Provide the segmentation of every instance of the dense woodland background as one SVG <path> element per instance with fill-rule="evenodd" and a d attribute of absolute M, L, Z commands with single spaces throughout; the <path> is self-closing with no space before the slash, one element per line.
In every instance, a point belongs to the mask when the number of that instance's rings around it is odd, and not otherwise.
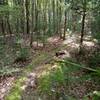
<path fill-rule="evenodd" d="M 0 100 L 100 100 L 100 41 L 100 0 L 0 0 Z M 22 88 L 26 83 L 26 88 Z"/>
<path fill-rule="evenodd" d="M 89 34 L 90 35 L 94 35 L 96 36 L 99 32 L 99 16 L 100 14 L 99 9 L 100 11 L 99 3 L 100 1 L 98 0 L 82 0 L 84 1 L 72 0 L 1 0 L 0 3 L 0 30 L 1 36 L 12 35 L 24 35 L 28 34 L 30 37 L 30 45 L 34 39 L 43 41 L 42 42 L 46 40 L 47 37 L 55 35 L 58 35 L 64 39 L 66 31 L 74 34 L 77 33 L 81 33 L 81 37 L 83 37 L 83 33 Z"/>

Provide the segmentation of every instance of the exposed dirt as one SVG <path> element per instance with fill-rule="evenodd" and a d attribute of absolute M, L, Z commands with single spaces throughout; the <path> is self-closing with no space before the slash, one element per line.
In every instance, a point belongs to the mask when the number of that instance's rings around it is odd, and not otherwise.
<path fill-rule="evenodd" d="M 52 53 L 52 50 L 57 49 L 55 48 L 61 48 L 61 51 L 62 49 L 61 47 L 64 45 L 67 47 L 63 50 L 66 50 L 68 55 L 68 57 L 75 57 L 75 52 L 78 52 L 79 45 L 78 43 L 78 39 L 77 41 L 78 36 L 74 36 L 70 37 L 68 36 L 65 41 L 60 40 L 58 37 L 49 38 L 48 40 L 48 44 L 43 48 L 40 48 L 40 50 L 38 46 L 37 52 L 39 51 L 41 54 L 41 50 L 48 53 L 51 57 L 54 57 L 56 55 L 55 53 L 57 52 Z M 23 88 L 24 94 L 25 92 L 24 97 L 27 93 L 31 98 L 32 94 L 37 86 L 37 84 L 36 79 L 39 74 L 40 72 L 41 74 L 41 69 L 43 72 L 45 64 L 49 63 L 50 61 L 47 62 L 46 60 L 47 63 L 44 62 L 46 61 L 44 61 L 41 66 L 40 66 L 35 69 L 34 70 L 31 74 L 30 72 L 27 76 L 26 75 L 27 79 L 24 84 L 21 88 Z M 9 77 L 5 79 L 0 82 L 0 100 L 4 100 L 2 98 L 6 95 L 11 88 L 13 84 L 14 79 L 16 78 L 13 77 Z M 88 86 L 84 85 L 86 86 L 82 85 L 83 86 L 77 85 L 76 88 L 74 84 L 74 88 L 70 91 L 75 95 L 77 95 L 75 96 L 81 98 L 86 94 Z M 93 46 L 91 41 L 89 45 L 89 42 L 88 45 L 87 42 L 84 43 L 87 47 L 92 48 L 94 45 Z M 22 97 L 23 99 L 21 100 L 33 100 L 31 99 L 25 99 Z M 80 73 L 82 72 L 80 71 L 81 72 L 77 74 L 83 75 L 81 74 Z M 90 87 L 92 86 L 91 84 Z M 49 58 L 51 59 L 53 58 L 51 58 Z"/>
<path fill-rule="evenodd" d="M 0 100 L 3 100 L 4 97 L 9 91 L 13 85 L 13 83 L 15 79 L 15 77 L 7 77 L 2 79 L 1 77 L 0 86 Z"/>

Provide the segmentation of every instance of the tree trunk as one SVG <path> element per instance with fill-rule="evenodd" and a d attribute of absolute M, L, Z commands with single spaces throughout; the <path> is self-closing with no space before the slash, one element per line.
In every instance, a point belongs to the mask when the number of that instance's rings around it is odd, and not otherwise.
<path fill-rule="evenodd" d="M 82 52 L 83 42 L 84 34 L 85 22 L 86 13 L 85 15 L 86 11 L 84 11 L 83 14 L 82 18 L 82 22 L 81 35 L 80 43 L 79 54 L 83 53 Z"/>
<path fill-rule="evenodd" d="M 59 11 L 59 35 L 61 39 L 62 37 L 62 33 L 61 29 L 62 29 L 61 23 L 62 19 L 62 11 L 61 6 L 60 4 Z M 58 2 L 62 3 L 62 1 L 61 0 Z"/>
<path fill-rule="evenodd" d="M 30 41 L 30 45 L 32 48 L 33 38 L 33 34 L 34 30 L 33 21 L 34 13 L 33 15 L 34 7 L 34 1 L 32 1 L 32 7 L 31 11 L 32 15 L 32 19 L 31 30 Z"/>
<path fill-rule="evenodd" d="M 66 36 L 66 30 L 67 18 L 67 10 L 65 8 L 65 18 L 64 27 L 63 40 L 65 40 Z M 66 4 L 66 0 L 65 1 L 65 6 Z"/>
<path fill-rule="evenodd" d="M 29 0 L 26 0 L 25 2 L 26 14 L 26 33 L 29 34 L 30 33 L 29 20 Z"/>
<path fill-rule="evenodd" d="M 55 0 L 52 1 L 53 13 L 53 26 L 54 32 L 53 30 L 54 33 L 52 34 L 55 34 L 55 29 L 56 31 L 55 26 Z"/>
<path fill-rule="evenodd" d="M 5 34 L 4 23 L 3 19 L 1 19 L 1 26 L 2 32 L 4 35 L 5 38 Z"/>
<path fill-rule="evenodd" d="M 11 37 L 12 33 L 11 26 L 9 22 L 9 14 L 7 17 L 7 21 L 8 29 Z"/>

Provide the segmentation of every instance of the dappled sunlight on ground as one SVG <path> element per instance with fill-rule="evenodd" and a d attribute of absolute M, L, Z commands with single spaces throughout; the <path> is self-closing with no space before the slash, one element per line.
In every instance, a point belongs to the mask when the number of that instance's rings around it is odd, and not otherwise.
<path fill-rule="evenodd" d="M 86 46 L 91 47 L 95 46 L 95 43 L 91 41 L 85 41 L 82 43 Z"/>
<path fill-rule="evenodd" d="M 51 37 L 46 40 L 50 43 L 57 43 L 60 39 L 60 38 L 56 36 L 57 37 Z"/>
<path fill-rule="evenodd" d="M 73 48 L 77 48 L 75 49 L 79 48 L 80 37 L 79 34 L 75 34 L 71 36 L 69 35 L 66 36 L 66 40 L 62 42 L 64 43 L 62 44 L 64 44 Z M 94 44 L 98 42 L 97 41 L 96 39 L 90 39 L 93 37 L 89 36 L 85 36 L 84 38 L 83 45 L 88 47 L 92 47 L 96 45 Z"/>
<path fill-rule="evenodd" d="M 48 74 L 50 69 L 51 69 L 51 65 L 50 64 L 46 64 L 41 66 L 35 71 L 37 74 L 38 79 L 41 75 L 47 75 Z"/>
<path fill-rule="evenodd" d="M 41 68 L 38 72 L 37 75 L 38 79 L 39 78 L 42 76 L 49 75 L 51 71 L 58 69 L 60 67 L 56 64 L 52 65 L 53 64 L 47 64 L 42 67 Z M 43 68 L 43 69 L 42 70 L 42 68 Z M 45 69 L 44 70 L 44 68 L 45 68 Z"/>
<path fill-rule="evenodd" d="M 77 35 L 73 35 L 71 36 L 67 35 L 66 38 L 65 42 L 64 40 L 63 43 L 64 44 L 73 48 L 78 48 L 79 46 L 79 44 L 77 42 L 77 38 L 78 36 Z"/>
<path fill-rule="evenodd" d="M 65 58 L 72 58 L 76 51 L 77 52 L 78 52 L 79 44 L 80 37 L 79 34 L 72 35 L 68 34 L 66 37 L 66 40 L 60 40 L 60 38 L 58 37 L 52 37 L 47 40 L 48 42 L 48 43 L 45 48 L 45 51 L 44 49 L 40 49 L 40 47 L 43 47 L 43 44 L 42 43 L 38 43 L 39 49 L 37 52 L 39 52 L 38 55 L 37 55 L 33 57 L 33 61 L 31 66 L 32 66 L 36 66 L 36 69 L 35 67 L 33 71 L 33 67 L 32 68 L 29 72 L 27 70 L 24 72 L 28 74 L 25 74 L 26 80 L 25 78 L 25 82 L 24 80 L 23 83 L 20 88 L 24 91 L 27 92 L 26 88 L 29 87 L 31 87 L 35 89 L 37 86 L 36 82 L 36 78 L 41 78 L 41 76 L 49 75 L 52 71 L 54 71 L 60 67 L 55 63 L 56 62 L 50 63 L 55 60 L 56 60 L 56 58 L 61 60 Z M 83 45 L 86 47 L 94 47 L 95 45 L 95 43 L 94 42 L 89 40 L 88 41 L 86 40 L 92 37 L 88 37 L 84 39 L 87 39 L 85 40 L 84 40 Z M 33 47 L 37 47 L 37 42 L 33 42 Z M 64 54 L 61 54 L 56 57 L 56 53 L 60 53 L 59 52 Z M 73 91 L 77 92 L 78 89 Z M 81 91 L 81 88 L 84 88 L 82 87 L 79 88 Z M 72 52 L 75 51 L 74 53 Z M 76 57 L 75 58 L 76 60 Z"/>

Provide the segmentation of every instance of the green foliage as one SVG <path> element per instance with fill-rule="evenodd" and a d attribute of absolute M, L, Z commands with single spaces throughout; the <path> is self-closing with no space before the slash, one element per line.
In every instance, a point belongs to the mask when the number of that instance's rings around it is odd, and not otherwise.
<path fill-rule="evenodd" d="M 57 67 L 49 71 L 44 75 L 43 74 L 41 78 L 40 76 L 39 84 L 39 88 L 38 88 L 41 92 L 43 94 L 45 93 L 47 95 L 51 95 L 53 96 L 58 95 L 60 97 L 66 97 L 66 95 L 66 94 L 69 95 L 69 92 L 68 94 L 69 90 L 68 91 L 69 87 L 73 86 L 73 84 L 80 84 L 87 80 L 92 80 L 93 78 L 94 77 L 90 74 L 86 74 L 81 76 L 74 76 L 73 73 L 76 73 L 80 71 L 80 69 L 83 69 L 81 68 L 92 71 L 96 75 L 100 76 L 100 69 L 93 69 L 84 67 L 81 65 L 75 63 L 71 61 L 66 60 L 64 61 L 56 61 L 58 62 Z M 62 96 L 62 93 L 60 89 L 62 88 L 60 87 L 64 87 L 64 93 Z M 67 96 L 67 98 L 69 98 L 69 99 L 70 100 L 75 100 L 72 98 L 70 99 L 70 98 L 71 97 Z M 95 100 L 100 100 L 98 99 L 92 99 Z M 59 90 L 61 92 L 58 92 L 58 88 Z M 82 99 L 85 100 L 89 100 L 87 99 Z M 99 97 L 95 97 L 93 98 L 97 98 Z M 64 100 L 66 100 L 65 98 Z"/>
<path fill-rule="evenodd" d="M 9 96 L 8 94 L 5 98 L 5 100 L 21 100 L 21 94 L 23 90 L 21 87 L 23 86 L 23 83 L 26 79 L 26 77 L 22 76 L 18 79 L 17 79 L 14 85 L 9 94 Z"/>
<path fill-rule="evenodd" d="M 16 73 L 20 71 L 18 68 L 14 68 L 4 67 L 0 69 L 0 76 L 3 76 L 1 77 L 6 76 L 10 76 L 8 75 L 12 76 L 15 72 Z"/>
<path fill-rule="evenodd" d="M 94 67 L 100 67 L 100 53 L 97 53 L 92 56 L 91 55 L 91 59 L 90 57 L 88 64 L 89 62 L 89 66 L 96 68 Z"/>
<path fill-rule="evenodd" d="M 9 93 L 5 98 L 5 100 L 21 100 L 21 98 L 23 90 L 21 87 L 23 87 L 24 84 L 23 84 L 27 79 L 27 74 L 29 73 L 33 73 L 33 69 L 38 65 L 39 65 L 48 58 L 48 55 L 45 53 L 41 53 L 40 56 L 38 56 L 34 59 L 33 60 L 26 68 L 26 70 L 25 68 L 23 72 L 22 70 L 22 73 L 20 77 L 18 78 L 13 86 L 13 87 Z"/>
<path fill-rule="evenodd" d="M 21 48 L 19 49 L 21 50 L 17 51 L 17 59 L 25 61 L 23 60 L 26 60 L 28 57 L 29 59 L 30 53 L 29 52 L 29 48 Z"/>
<path fill-rule="evenodd" d="M 98 40 L 98 43 L 100 43 L 100 33 L 96 33 L 92 35 L 94 36 L 94 38 Z"/>
<path fill-rule="evenodd" d="M 20 9 L 21 11 L 20 6 L 16 6 L 14 5 L 10 7 L 9 5 L 0 5 L 0 15 L 5 16 L 7 16 L 9 14 L 14 15 L 12 16 L 16 17 L 20 16 Z"/>
<path fill-rule="evenodd" d="M 46 75 L 43 75 L 39 80 L 39 84 L 40 82 L 39 86 L 39 90 L 43 93 L 48 93 L 46 92 L 51 93 L 53 88 L 54 88 L 54 89 L 62 84 L 64 84 L 64 78 L 65 78 L 62 70 L 61 67 L 56 68 L 58 69 L 52 70 L 51 71 L 46 73 Z M 54 91 L 56 91 L 55 89 Z"/>
<path fill-rule="evenodd" d="M 89 97 L 93 99 L 91 100 L 100 100 L 100 91 L 95 91 L 91 93 L 89 93 L 89 94 L 85 96 L 83 100 L 89 100 Z"/>
<path fill-rule="evenodd" d="M 70 74 L 76 70 L 80 69 L 78 68 L 77 67 L 73 65 L 73 66 L 68 64 L 62 63 L 61 62 L 56 65 L 57 67 L 49 71 L 44 75 L 43 74 L 41 78 L 40 76 L 39 83 L 39 88 L 38 88 L 41 92 L 42 93 L 50 94 L 54 95 L 51 93 L 59 94 L 59 97 L 60 95 L 61 97 L 60 93 L 61 94 L 63 93 L 59 90 L 59 93 L 58 92 L 58 90 L 56 89 L 61 89 L 61 87 L 67 87 L 68 90 L 68 88 L 71 84 L 73 82 L 77 80 L 78 79 L 74 79 L 76 78 L 70 75 Z M 66 91 L 65 89 L 64 91 Z"/>
<path fill-rule="evenodd" d="M 59 84 L 57 85 L 64 84 L 65 77 L 64 76 L 63 70 L 60 68 L 56 69 L 52 74 L 51 72 L 51 78 L 52 82 L 56 85 Z"/>
<path fill-rule="evenodd" d="M 0 44 L 0 67 L 2 67 L 12 64 L 12 63 L 14 60 L 15 55 L 12 47 L 8 47 L 10 46 L 5 44 L 5 45 L 1 43 Z"/>
<path fill-rule="evenodd" d="M 94 20 L 92 22 L 91 28 L 92 32 L 92 36 L 96 39 L 97 39 L 100 44 L 100 16 L 99 12 L 96 13 L 97 10 L 100 10 L 100 6 L 98 2 L 97 6 L 98 5 L 94 11 L 93 9 L 93 16 Z"/>
<path fill-rule="evenodd" d="M 100 91 L 94 91 L 93 96 L 93 100 L 100 100 Z"/>
<path fill-rule="evenodd" d="M 50 76 L 49 75 L 45 75 L 42 77 L 41 78 L 39 81 L 40 85 L 39 83 L 39 88 L 41 92 L 45 93 L 48 92 L 49 93 L 51 87 Z"/>

